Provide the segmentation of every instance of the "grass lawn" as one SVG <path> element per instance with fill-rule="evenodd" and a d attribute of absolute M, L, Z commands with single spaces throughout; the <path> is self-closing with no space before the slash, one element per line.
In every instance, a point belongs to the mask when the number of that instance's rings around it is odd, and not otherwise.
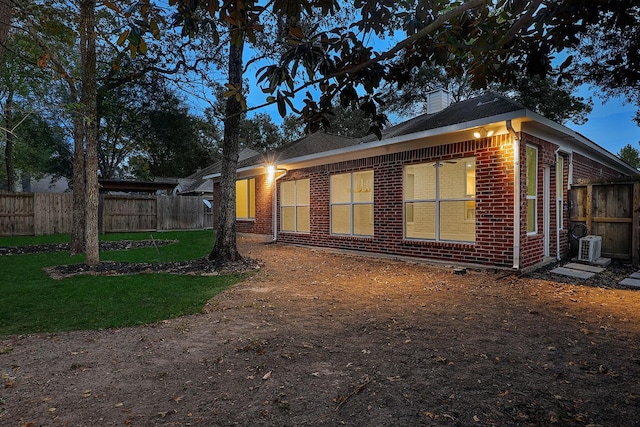
<path fill-rule="evenodd" d="M 110 277 L 102 276 L 79 276 L 62 280 L 53 280 L 43 272 L 42 267 L 84 262 L 83 256 L 70 256 L 68 252 L 52 252 L 50 253 L 0 256 L 0 335 L 119 327 L 151 323 L 165 319 L 199 312 L 209 299 L 241 279 L 242 275 L 236 275 L 205 277 L 162 274 L 146 274 Z M 165 239 L 178 240 L 178 243 L 165 246 L 117 251 L 101 252 L 101 260 L 131 262 L 166 262 L 196 259 L 207 255 L 213 245 L 212 230 L 196 231 L 112 234 L 101 236 L 101 240 L 128 240 Z M 69 242 L 69 235 L 0 238 L 0 246 Z"/>

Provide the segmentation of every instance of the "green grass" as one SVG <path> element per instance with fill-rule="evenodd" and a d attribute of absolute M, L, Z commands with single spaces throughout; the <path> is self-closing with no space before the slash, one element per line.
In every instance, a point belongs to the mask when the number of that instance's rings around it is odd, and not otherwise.
<path fill-rule="evenodd" d="M 40 254 L 0 256 L 0 335 L 110 328 L 153 323 L 161 320 L 199 312 L 209 299 L 241 279 L 241 275 L 203 277 L 160 274 L 145 274 L 126 276 L 79 276 L 61 280 L 52 280 L 44 272 L 42 267 L 84 262 L 83 256 L 70 256 L 66 251 Z M 100 237 L 106 240 L 144 240 L 149 238 L 179 240 L 172 245 L 121 251 L 101 252 L 101 260 L 136 262 L 165 262 L 195 259 L 205 256 L 212 249 L 213 235 L 211 230 L 181 232 L 112 234 Z M 69 236 L 52 236 L 0 238 L 0 246 L 63 242 L 69 242 Z"/>

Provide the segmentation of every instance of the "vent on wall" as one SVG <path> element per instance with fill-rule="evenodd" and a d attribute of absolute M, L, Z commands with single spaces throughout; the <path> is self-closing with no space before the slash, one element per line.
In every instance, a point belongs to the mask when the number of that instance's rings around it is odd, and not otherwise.
<path fill-rule="evenodd" d="M 601 257 L 602 240 L 601 236 L 588 235 L 579 239 L 579 247 L 578 260 L 582 261 L 593 262 Z"/>

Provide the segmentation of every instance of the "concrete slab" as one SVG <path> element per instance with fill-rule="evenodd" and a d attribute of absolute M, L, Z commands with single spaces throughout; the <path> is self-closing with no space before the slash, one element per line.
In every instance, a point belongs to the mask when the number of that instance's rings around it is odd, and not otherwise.
<path fill-rule="evenodd" d="M 632 273 L 629 277 L 633 279 L 640 279 L 640 271 Z"/>
<path fill-rule="evenodd" d="M 601 267 L 606 267 L 610 265 L 612 260 L 609 258 L 600 257 L 594 261 L 587 264 L 587 263 L 588 262 L 579 260 L 577 257 L 573 257 L 570 261 L 581 263 L 585 263 L 582 265 L 593 265 Z"/>
<path fill-rule="evenodd" d="M 623 285 L 629 287 L 640 289 L 640 279 L 626 278 L 619 282 L 620 285 Z"/>
<path fill-rule="evenodd" d="M 559 267 L 549 271 L 552 273 L 569 277 L 584 279 L 587 279 L 595 276 L 595 273 L 577 270 L 567 268 L 563 267 Z"/>
<path fill-rule="evenodd" d="M 612 260 L 610 258 L 606 258 L 602 257 L 597 259 L 591 264 L 602 267 L 606 267 L 610 265 Z"/>
<path fill-rule="evenodd" d="M 563 267 L 571 269 L 579 270 L 584 271 L 595 273 L 600 273 L 606 269 L 603 268 L 585 264 L 573 263 L 568 263 L 563 266 Z"/>

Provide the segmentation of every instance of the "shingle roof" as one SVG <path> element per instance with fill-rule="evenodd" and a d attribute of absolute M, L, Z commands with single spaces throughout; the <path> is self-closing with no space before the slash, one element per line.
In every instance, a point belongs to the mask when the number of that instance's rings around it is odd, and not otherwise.
<path fill-rule="evenodd" d="M 434 114 L 424 114 L 401 123 L 384 129 L 382 133 L 382 140 L 448 126 L 494 116 L 505 113 L 527 109 L 524 106 L 502 95 L 493 92 L 489 92 L 481 96 L 452 104 L 444 110 Z M 280 162 L 284 160 L 302 157 L 374 141 L 378 138 L 374 135 L 369 135 L 359 139 L 340 136 L 322 132 L 318 132 L 308 135 L 266 154 L 259 154 L 239 160 L 238 168 L 254 166 L 270 161 Z"/>
<path fill-rule="evenodd" d="M 524 106 L 502 95 L 493 92 L 489 92 L 481 96 L 467 100 L 454 103 L 445 109 L 435 114 L 424 114 L 409 120 L 383 130 L 382 135 L 382 139 L 389 139 L 395 137 L 453 125 L 515 111 L 527 109 Z M 373 134 L 363 138 L 363 142 L 369 142 L 377 139 Z"/>
<path fill-rule="evenodd" d="M 355 138 L 345 137 L 323 132 L 317 132 L 305 136 L 295 141 L 278 148 L 272 152 L 265 155 L 260 155 L 239 163 L 238 167 L 250 166 L 259 163 L 264 162 L 265 158 L 273 160 L 289 159 L 323 152 L 342 148 L 358 144 L 360 140 Z"/>
<path fill-rule="evenodd" d="M 214 191 L 209 180 L 203 178 L 206 176 L 219 173 L 221 172 L 222 162 L 219 161 L 202 169 L 184 179 L 187 180 L 191 180 L 190 184 L 185 186 L 185 187 L 180 193 L 180 194 L 209 192 Z M 239 152 L 239 162 L 259 156 L 258 152 L 249 148 L 245 148 Z"/>

